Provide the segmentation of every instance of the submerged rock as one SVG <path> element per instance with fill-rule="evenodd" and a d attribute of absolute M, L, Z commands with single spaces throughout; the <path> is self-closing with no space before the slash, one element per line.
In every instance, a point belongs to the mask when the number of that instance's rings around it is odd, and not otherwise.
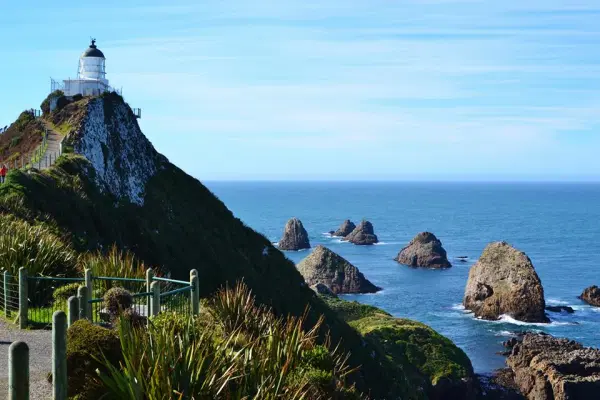
<path fill-rule="evenodd" d="M 370 283 L 358 269 L 345 259 L 322 245 L 318 245 L 311 254 L 299 263 L 297 267 L 300 272 L 309 286 L 320 284 L 325 284 L 334 294 L 347 293 L 373 293 L 382 289 Z"/>
<path fill-rule="evenodd" d="M 311 248 L 310 244 L 308 234 L 300 220 L 296 218 L 292 218 L 287 222 L 285 227 L 283 236 L 278 245 L 279 249 L 284 250 L 292 250 L 292 251 Z"/>
<path fill-rule="evenodd" d="M 600 289 L 599 287 L 594 285 L 585 289 L 583 293 L 579 296 L 580 299 L 589 304 L 593 306 L 600 307 Z"/>
<path fill-rule="evenodd" d="M 403 248 L 395 259 L 399 263 L 415 267 L 438 268 L 448 268 L 452 266 L 448 260 L 446 252 L 441 243 L 433 233 L 427 232 L 421 232 L 414 237 L 407 246 Z"/>
<path fill-rule="evenodd" d="M 356 227 L 356 225 L 351 221 L 347 219 L 342 224 L 338 229 L 338 230 L 332 233 L 332 236 L 341 237 L 345 237 L 349 235 Z"/>
<path fill-rule="evenodd" d="M 547 306 L 546 309 L 547 311 L 559 313 L 564 312 L 571 314 L 575 312 L 575 311 L 572 307 L 566 306 Z"/>
<path fill-rule="evenodd" d="M 514 381 L 522 393 L 530 400 L 589 400 L 599 398 L 600 388 L 600 350 L 583 346 L 577 342 L 566 339 L 560 339 L 544 334 L 526 334 L 521 342 L 516 343 L 506 362 L 514 374 Z"/>
<path fill-rule="evenodd" d="M 496 242 L 488 245 L 484 250 L 480 258 L 473 266 L 470 271 L 463 302 L 465 308 L 473 311 L 476 316 L 484 319 L 495 320 L 505 313 L 515 319 L 527 322 L 550 322 L 545 314 L 545 304 L 543 287 L 530 259 L 526 254 L 514 248 L 505 242 Z"/>
<path fill-rule="evenodd" d="M 374 232 L 373 225 L 369 221 L 363 220 L 351 233 L 343 239 L 357 245 L 370 245 L 378 243 L 378 239 Z"/>

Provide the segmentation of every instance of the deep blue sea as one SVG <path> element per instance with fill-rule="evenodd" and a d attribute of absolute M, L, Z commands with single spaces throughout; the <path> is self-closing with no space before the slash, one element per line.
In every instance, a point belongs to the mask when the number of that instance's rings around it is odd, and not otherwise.
<path fill-rule="evenodd" d="M 350 299 L 382 308 L 395 316 L 411 318 L 426 323 L 451 339 L 468 354 L 477 372 L 489 372 L 504 365 L 504 358 L 495 353 L 502 350 L 501 343 L 513 332 L 523 330 L 538 330 L 573 339 L 587 345 L 600 347 L 600 309 L 587 306 L 576 297 L 591 284 L 600 285 L 600 184 L 500 183 L 360 183 L 204 182 L 245 223 L 275 242 L 281 237 L 286 220 L 295 216 L 301 219 L 310 236 L 311 245 L 323 244 L 346 258 L 361 270 L 367 278 L 385 290 L 376 294 L 343 296 Z M 529 255 L 543 283 L 547 304 L 571 305 L 576 311 L 574 315 L 549 314 L 553 322 L 548 325 L 525 324 L 510 320 L 491 322 L 474 319 L 460 307 L 469 270 L 489 242 L 505 240 Z M 393 259 L 404 245 L 419 231 L 431 231 L 441 240 L 454 267 L 447 270 L 414 269 L 397 264 Z M 373 246 L 356 246 L 328 236 L 326 232 L 336 229 L 346 217 L 357 223 L 364 217 L 372 222 L 381 244 Z M 299 263 L 310 251 L 285 252 L 291 260 Z M 469 263 L 457 263 L 457 256 L 469 256 Z"/>

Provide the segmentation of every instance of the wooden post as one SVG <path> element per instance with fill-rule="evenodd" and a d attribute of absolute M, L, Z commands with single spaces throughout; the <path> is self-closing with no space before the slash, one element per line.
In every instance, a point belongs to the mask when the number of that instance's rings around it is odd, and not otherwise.
<path fill-rule="evenodd" d="M 20 267 L 19 270 L 19 325 L 20 329 L 25 329 L 28 324 L 28 292 L 27 271 L 24 267 Z"/>
<path fill-rule="evenodd" d="M 152 282 L 151 287 L 152 297 L 150 311 L 150 315 L 154 316 L 158 315 L 160 311 L 160 283 L 155 281 L 156 282 Z"/>
<path fill-rule="evenodd" d="M 89 317 L 85 314 L 87 314 L 88 306 L 88 298 L 87 287 L 85 286 L 79 286 L 78 290 L 79 310 L 79 319 L 86 319 Z"/>
<path fill-rule="evenodd" d="M 68 327 L 71 327 L 74 323 L 74 322 L 78 320 L 79 314 L 79 302 L 78 297 L 74 296 L 70 296 L 68 300 Z"/>
<path fill-rule="evenodd" d="M 9 348 L 9 369 L 8 373 L 9 377 L 8 388 L 8 400 L 29 400 L 29 350 L 28 346 L 25 342 L 19 341 L 11 344 Z"/>
<path fill-rule="evenodd" d="M 146 272 L 146 290 L 147 292 L 151 292 L 151 287 L 152 281 L 154 277 L 154 273 L 152 268 L 148 268 Z"/>
<path fill-rule="evenodd" d="M 88 300 L 94 298 L 93 291 L 93 281 L 92 270 L 88 268 L 86 268 L 84 272 L 85 281 L 85 285 L 87 289 L 87 292 Z M 88 304 L 87 311 L 86 310 L 86 314 L 91 320 L 92 312 L 92 306 L 89 302 Z"/>
<path fill-rule="evenodd" d="M 8 272 L 9 271 L 4 271 L 3 276 L 4 303 L 5 316 L 10 318 L 9 303 L 8 295 L 9 291 L 9 283 L 8 281 L 10 276 Z"/>
<path fill-rule="evenodd" d="M 67 319 L 66 314 L 62 311 L 57 311 L 53 314 L 52 337 L 52 366 L 53 400 L 67 400 L 67 364 L 66 349 L 67 339 L 66 335 L 67 323 Z"/>
<path fill-rule="evenodd" d="M 191 296 L 190 295 L 191 302 L 191 307 L 192 315 L 197 316 L 199 313 L 199 279 L 197 270 L 194 269 L 190 271 L 190 276 Z"/>

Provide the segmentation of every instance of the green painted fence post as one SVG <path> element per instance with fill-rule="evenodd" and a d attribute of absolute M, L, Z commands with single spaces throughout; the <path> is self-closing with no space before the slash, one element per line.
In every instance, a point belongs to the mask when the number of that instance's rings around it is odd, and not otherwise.
<path fill-rule="evenodd" d="M 67 325 L 67 319 L 66 314 L 62 311 L 57 311 L 53 313 L 52 332 L 52 373 L 53 395 L 53 400 L 67 400 L 67 369 L 66 350 L 67 339 L 66 335 Z"/>
<path fill-rule="evenodd" d="M 93 298 L 93 283 L 92 270 L 86 268 L 84 272 L 85 281 L 85 285 L 87 289 L 88 300 Z M 86 314 L 91 320 L 92 312 L 92 304 L 88 303 Z"/>
<path fill-rule="evenodd" d="M 146 291 L 149 292 L 151 291 L 151 287 L 152 281 L 154 277 L 154 273 L 152 268 L 148 268 L 146 272 Z"/>
<path fill-rule="evenodd" d="M 4 306 L 5 316 L 10 318 L 9 301 L 8 297 L 9 289 L 9 285 L 8 280 L 10 276 L 8 272 L 9 271 L 4 271 L 3 276 L 3 280 L 4 300 Z"/>
<path fill-rule="evenodd" d="M 9 348 L 9 356 L 8 365 L 9 370 L 8 395 L 8 400 L 29 400 L 29 350 L 28 346 L 25 342 L 19 341 L 11 344 Z"/>
<path fill-rule="evenodd" d="M 19 270 L 19 325 L 20 329 L 25 329 L 28 324 L 28 296 L 27 271 L 24 267 L 20 267 Z"/>
<path fill-rule="evenodd" d="M 158 315 L 160 311 L 160 283 L 155 281 L 156 282 L 152 282 L 151 287 L 152 296 L 151 301 L 150 313 L 153 317 L 154 316 Z"/>
<path fill-rule="evenodd" d="M 88 298 L 87 287 L 85 286 L 79 286 L 78 290 L 79 310 L 79 319 L 86 319 L 88 318 L 87 314 L 88 306 Z"/>
<path fill-rule="evenodd" d="M 78 320 L 79 314 L 79 302 L 78 297 L 74 296 L 70 296 L 68 300 L 68 327 L 70 327 Z"/>
<path fill-rule="evenodd" d="M 190 295 L 191 303 L 191 307 L 192 315 L 197 316 L 199 313 L 199 281 L 198 274 L 197 270 L 194 269 L 190 271 L 190 275 L 191 297 Z"/>

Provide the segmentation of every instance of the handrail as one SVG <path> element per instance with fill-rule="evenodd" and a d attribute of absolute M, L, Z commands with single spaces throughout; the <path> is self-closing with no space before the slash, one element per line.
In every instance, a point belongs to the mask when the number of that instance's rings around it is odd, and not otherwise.
<path fill-rule="evenodd" d="M 146 280 L 142 278 L 130 278 L 110 277 L 102 277 L 94 276 L 91 278 L 95 280 L 114 281 L 120 281 L 139 282 L 146 282 Z"/>
<path fill-rule="evenodd" d="M 152 296 L 154 294 L 151 292 L 144 292 L 140 293 L 137 293 L 132 295 L 133 298 L 144 297 Z"/>
<path fill-rule="evenodd" d="M 161 298 L 166 296 L 176 294 L 181 292 L 190 291 L 191 293 L 192 289 L 192 286 L 189 286 L 185 287 L 173 290 L 168 292 L 162 293 L 160 295 Z"/>
<path fill-rule="evenodd" d="M 151 278 L 155 281 L 159 281 L 164 282 L 181 284 L 186 285 L 190 285 L 190 283 L 189 281 L 185 281 L 177 280 L 166 278 L 156 277 Z M 144 282 L 146 281 L 144 280 L 143 280 Z"/>

